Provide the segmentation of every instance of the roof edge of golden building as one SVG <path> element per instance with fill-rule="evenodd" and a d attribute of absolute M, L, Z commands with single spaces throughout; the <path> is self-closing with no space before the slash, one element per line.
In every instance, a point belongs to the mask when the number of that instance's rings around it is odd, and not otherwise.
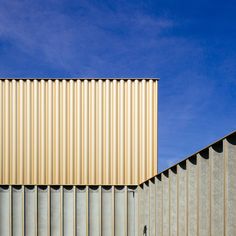
<path fill-rule="evenodd" d="M 114 80 L 118 81 L 122 80 L 126 81 L 129 80 L 133 81 L 138 80 L 145 80 L 149 81 L 150 80 L 154 81 L 158 81 L 161 79 L 159 78 L 148 78 L 140 77 L 134 78 L 136 77 L 128 78 L 130 77 L 124 78 L 120 78 L 116 77 L 112 78 L 95 78 L 97 77 L 91 78 L 81 77 L 75 78 L 77 77 L 65 78 L 45 78 L 35 78 L 33 77 L 25 78 L 21 77 L 23 78 L 0 78 L 0 80 L 17 80 L 15 81 L 24 80 L 35 80 L 39 81 L 42 80 L 46 81 L 51 80 L 53 81 L 58 80 L 60 81 L 65 80 L 79 80 L 83 81 L 86 80 L 90 81 L 93 80 L 97 81 L 101 80 L 104 81 L 108 80 L 112 81 Z"/>

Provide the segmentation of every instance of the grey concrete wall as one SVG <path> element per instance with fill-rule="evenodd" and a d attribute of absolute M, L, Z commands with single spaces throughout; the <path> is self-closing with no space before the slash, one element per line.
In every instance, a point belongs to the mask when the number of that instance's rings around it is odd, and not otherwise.
<path fill-rule="evenodd" d="M 207 236 L 211 235 L 216 236 L 224 236 L 222 235 L 232 236 L 236 235 L 236 143 L 236 133 L 234 133 L 196 153 L 183 161 L 161 173 L 149 181 L 149 190 L 151 192 L 150 184 L 154 182 L 156 187 L 155 202 L 150 208 L 155 207 L 156 211 L 155 219 L 156 223 L 155 232 L 151 228 L 148 235 L 169 236 Z"/>

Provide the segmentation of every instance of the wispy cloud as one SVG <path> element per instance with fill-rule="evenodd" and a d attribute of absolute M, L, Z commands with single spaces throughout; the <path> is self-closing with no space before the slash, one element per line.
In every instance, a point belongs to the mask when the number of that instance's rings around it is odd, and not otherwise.
<path fill-rule="evenodd" d="M 6 1 L 1 5 L 0 12 L 0 37 L 9 39 L 13 44 L 25 53 L 29 55 L 36 55 L 50 64 L 55 67 L 62 67 L 69 71 L 74 71 L 78 70 L 79 73 L 96 73 L 97 69 L 99 74 L 105 65 L 112 66 L 117 66 L 116 58 L 122 61 L 133 58 L 131 54 L 138 54 L 140 50 L 149 49 L 163 29 L 171 27 L 172 23 L 170 20 L 148 16 L 141 12 L 136 12 L 130 15 L 125 13 L 122 8 L 114 10 L 99 7 L 88 1 L 81 1 L 73 13 L 64 11 L 63 5 L 57 4 L 56 1 L 50 1 L 49 7 L 45 8 L 35 2 L 27 1 Z"/>

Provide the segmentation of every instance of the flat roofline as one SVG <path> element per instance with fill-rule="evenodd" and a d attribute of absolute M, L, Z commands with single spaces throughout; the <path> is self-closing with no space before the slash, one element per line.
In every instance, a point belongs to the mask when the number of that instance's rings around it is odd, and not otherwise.
<path fill-rule="evenodd" d="M 99 78 L 82 78 L 84 77 L 78 78 L 71 78 L 67 77 L 63 78 L 34 78 L 31 77 L 27 78 L 0 78 L 0 80 L 18 80 L 16 81 L 23 80 L 46 80 L 44 81 L 51 80 L 69 80 L 97 80 L 95 81 L 102 80 L 116 80 L 118 81 L 123 80 L 125 81 L 130 80 L 134 81 L 135 80 L 149 80 L 158 81 L 161 79 L 157 78 L 143 78 L 145 77 L 139 78 L 130 78 L 126 77 L 116 78 L 103 78 L 105 77 Z"/>

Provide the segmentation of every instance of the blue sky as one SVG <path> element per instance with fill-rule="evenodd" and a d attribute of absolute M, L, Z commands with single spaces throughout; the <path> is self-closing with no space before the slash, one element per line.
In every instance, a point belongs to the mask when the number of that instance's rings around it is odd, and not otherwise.
<path fill-rule="evenodd" d="M 166 168 L 228 133 L 236 129 L 236 3 L 232 1 L 213 1 L 169 0 L 153 1 L 149 0 L 129 1 L 91 1 L 87 0 L 75 1 L 48 0 L 44 1 L 28 1 L 0 0 L 0 77 L 157 77 L 161 79 L 159 85 L 159 167 L 160 171 Z"/>

